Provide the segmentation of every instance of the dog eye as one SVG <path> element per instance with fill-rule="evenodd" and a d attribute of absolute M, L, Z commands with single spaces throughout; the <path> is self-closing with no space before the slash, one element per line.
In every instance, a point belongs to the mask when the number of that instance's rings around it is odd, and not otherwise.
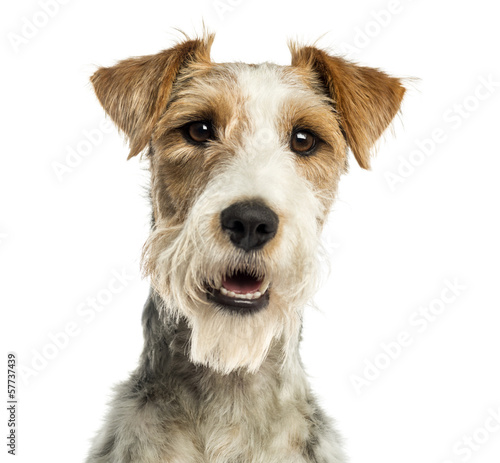
<path fill-rule="evenodd" d="M 188 124 L 185 126 L 183 131 L 186 138 L 191 142 L 198 144 L 203 144 L 214 137 L 212 125 L 209 121 L 197 121 Z"/>
<path fill-rule="evenodd" d="M 317 140 L 316 136 L 310 132 L 305 130 L 297 130 L 292 134 L 291 141 L 291 149 L 298 154 L 305 156 L 312 154 L 313 151 L 316 146 Z"/>

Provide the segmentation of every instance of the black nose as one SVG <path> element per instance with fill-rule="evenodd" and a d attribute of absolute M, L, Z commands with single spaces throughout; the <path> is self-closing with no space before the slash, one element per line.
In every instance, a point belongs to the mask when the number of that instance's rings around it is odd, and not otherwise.
<path fill-rule="evenodd" d="M 221 212 L 221 227 L 229 236 L 234 245 L 247 251 L 259 249 L 262 247 L 275 236 L 278 228 L 279 220 L 277 215 L 269 208 L 260 202 L 250 201 L 242 201 L 234 204 L 228 207 Z"/>

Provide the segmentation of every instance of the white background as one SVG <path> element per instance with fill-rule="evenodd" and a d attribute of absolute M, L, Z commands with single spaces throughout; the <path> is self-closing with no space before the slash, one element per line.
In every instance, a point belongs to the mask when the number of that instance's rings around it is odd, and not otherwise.
<path fill-rule="evenodd" d="M 103 113 L 87 80 L 95 68 L 129 56 L 153 53 L 172 45 L 180 36 L 175 27 L 193 35 L 202 31 L 202 20 L 217 34 L 212 53 L 213 61 L 230 61 L 290 63 L 286 42 L 290 38 L 311 42 L 325 34 L 318 43 L 365 65 L 379 67 L 396 76 L 420 78 L 411 82 L 395 132 L 381 142 L 371 171 L 362 171 L 352 158 L 350 173 L 341 181 L 339 197 L 324 235 L 332 272 L 316 300 L 319 310 L 307 310 L 302 354 L 313 386 L 327 412 L 337 420 L 352 462 L 417 463 L 500 462 L 500 424 L 489 417 L 500 415 L 499 194 L 500 151 L 498 146 L 500 83 L 498 12 L 493 1 L 458 2 L 449 0 L 297 1 L 224 0 L 220 1 L 67 1 L 47 15 L 38 0 L 5 3 L 1 17 L 3 67 L 1 87 L 2 148 L 0 174 L 0 299 L 2 315 L 2 355 L 15 350 L 24 373 L 18 372 L 18 461 L 82 462 L 91 438 L 100 425 L 112 387 L 134 368 L 142 346 L 140 316 L 149 285 L 138 276 L 141 247 L 148 233 L 150 211 L 146 195 L 147 164 L 136 158 L 126 163 L 127 149 L 117 130 L 102 132 Z M 104 296 L 116 272 L 134 276 L 96 312 L 89 310 L 89 297 Z M 6 456 L 7 416 L 0 423 L 2 462 Z M 86 156 L 71 160 L 67 153 L 87 148 Z M 457 295 L 445 290 L 447 283 L 460 285 Z M 395 346 L 398 336 L 406 337 L 412 345 Z M 423 311 L 430 309 L 432 321 L 423 322 Z M 59 178 L 54 168 L 67 165 Z M 95 135 L 90 146 L 84 133 Z"/>

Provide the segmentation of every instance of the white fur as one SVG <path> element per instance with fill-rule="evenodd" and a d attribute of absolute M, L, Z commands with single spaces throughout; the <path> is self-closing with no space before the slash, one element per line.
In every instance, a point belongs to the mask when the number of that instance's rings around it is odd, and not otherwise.
<path fill-rule="evenodd" d="M 238 89 L 244 101 L 244 109 L 249 121 L 235 155 L 219 168 L 194 204 L 185 223 L 175 233 L 174 239 L 169 240 L 157 263 L 158 273 L 155 286 L 174 315 L 185 315 L 193 331 L 190 349 L 191 360 L 226 373 L 242 368 L 254 373 L 259 369 L 273 341 L 283 342 L 285 356 L 297 341 L 303 308 L 314 291 L 317 279 L 318 223 L 322 210 L 312 185 L 297 173 L 295 155 L 290 149 L 286 139 L 278 130 L 279 116 L 288 99 L 297 98 L 297 91 L 308 92 L 296 82 L 288 82 L 279 67 L 262 64 L 259 68 L 238 67 Z M 203 282 L 212 279 L 217 283 L 228 270 L 228 264 L 240 251 L 230 245 L 221 244 L 222 230 L 215 232 L 210 224 L 217 220 L 222 210 L 236 202 L 249 199 L 262 200 L 280 216 L 280 230 L 269 256 L 255 264 L 271 282 L 269 308 L 251 316 L 238 316 L 215 309 L 213 304 L 205 300 Z M 155 234 L 167 233 L 160 225 Z"/>

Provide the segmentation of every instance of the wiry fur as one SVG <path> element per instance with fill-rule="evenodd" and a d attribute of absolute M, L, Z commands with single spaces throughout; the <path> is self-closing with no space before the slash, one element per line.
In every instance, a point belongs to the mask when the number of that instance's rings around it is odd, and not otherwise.
<path fill-rule="evenodd" d="M 309 388 L 298 352 L 303 310 L 316 288 L 318 273 L 317 255 L 321 228 L 335 196 L 339 177 L 347 169 L 346 147 L 350 146 L 362 167 L 368 167 L 369 150 L 396 113 L 404 92 L 398 81 L 377 70 L 362 68 L 311 47 L 292 47 L 293 66 L 230 64 L 213 64 L 208 55 L 213 36 L 182 43 L 157 55 L 123 61 L 111 68 L 100 68 L 92 79 L 98 97 L 107 112 L 130 139 L 132 157 L 150 143 L 154 228 L 144 248 L 143 272 L 151 278 L 152 291 L 143 314 L 145 345 L 139 366 L 130 379 L 118 387 L 109 416 L 90 453 L 87 463 L 306 463 L 344 463 L 337 434 L 317 406 Z M 258 201 L 275 211 L 280 222 L 276 236 L 261 249 L 247 252 L 234 246 L 220 227 L 220 212 L 229 206 L 243 200 Z M 243 315 L 226 310 L 207 299 L 207 287 L 219 288 L 223 277 L 243 270 L 269 283 L 269 305 L 259 312 Z M 179 128 L 196 120 L 211 120 L 216 137 L 202 147 L 188 143 Z M 300 157 L 290 149 L 290 135 L 297 128 L 313 131 L 321 140 L 313 156 Z"/>
<path fill-rule="evenodd" d="M 340 122 L 348 144 L 361 167 L 368 169 L 370 165 L 370 149 L 390 123 L 398 111 L 405 91 L 399 79 L 391 77 L 377 69 L 355 65 L 339 57 L 329 56 L 325 51 L 312 47 L 300 47 L 292 43 L 290 47 L 292 54 L 292 65 L 309 68 L 317 72 L 321 77 L 334 102 L 340 116 Z"/>
<path fill-rule="evenodd" d="M 145 345 L 140 364 L 129 380 L 118 387 L 105 426 L 96 439 L 88 462 L 97 463 L 119 462 L 123 463 L 148 462 L 189 463 L 301 463 L 305 462 L 340 463 L 344 461 L 338 442 L 338 438 L 312 396 L 295 346 L 284 368 L 276 370 L 276 364 L 281 363 L 280 345 L 273 346 L 257 374 L 246 374 L 236 371 L 227 375 L 221 375 L 208 367 L 197 366 L 190 361 L 187 354 L 190 330 L 183 321 L 170 323 L 166 326 L 159 316 L 161 299 L 153 293 L 145 307 L 143 318 Z"/>

